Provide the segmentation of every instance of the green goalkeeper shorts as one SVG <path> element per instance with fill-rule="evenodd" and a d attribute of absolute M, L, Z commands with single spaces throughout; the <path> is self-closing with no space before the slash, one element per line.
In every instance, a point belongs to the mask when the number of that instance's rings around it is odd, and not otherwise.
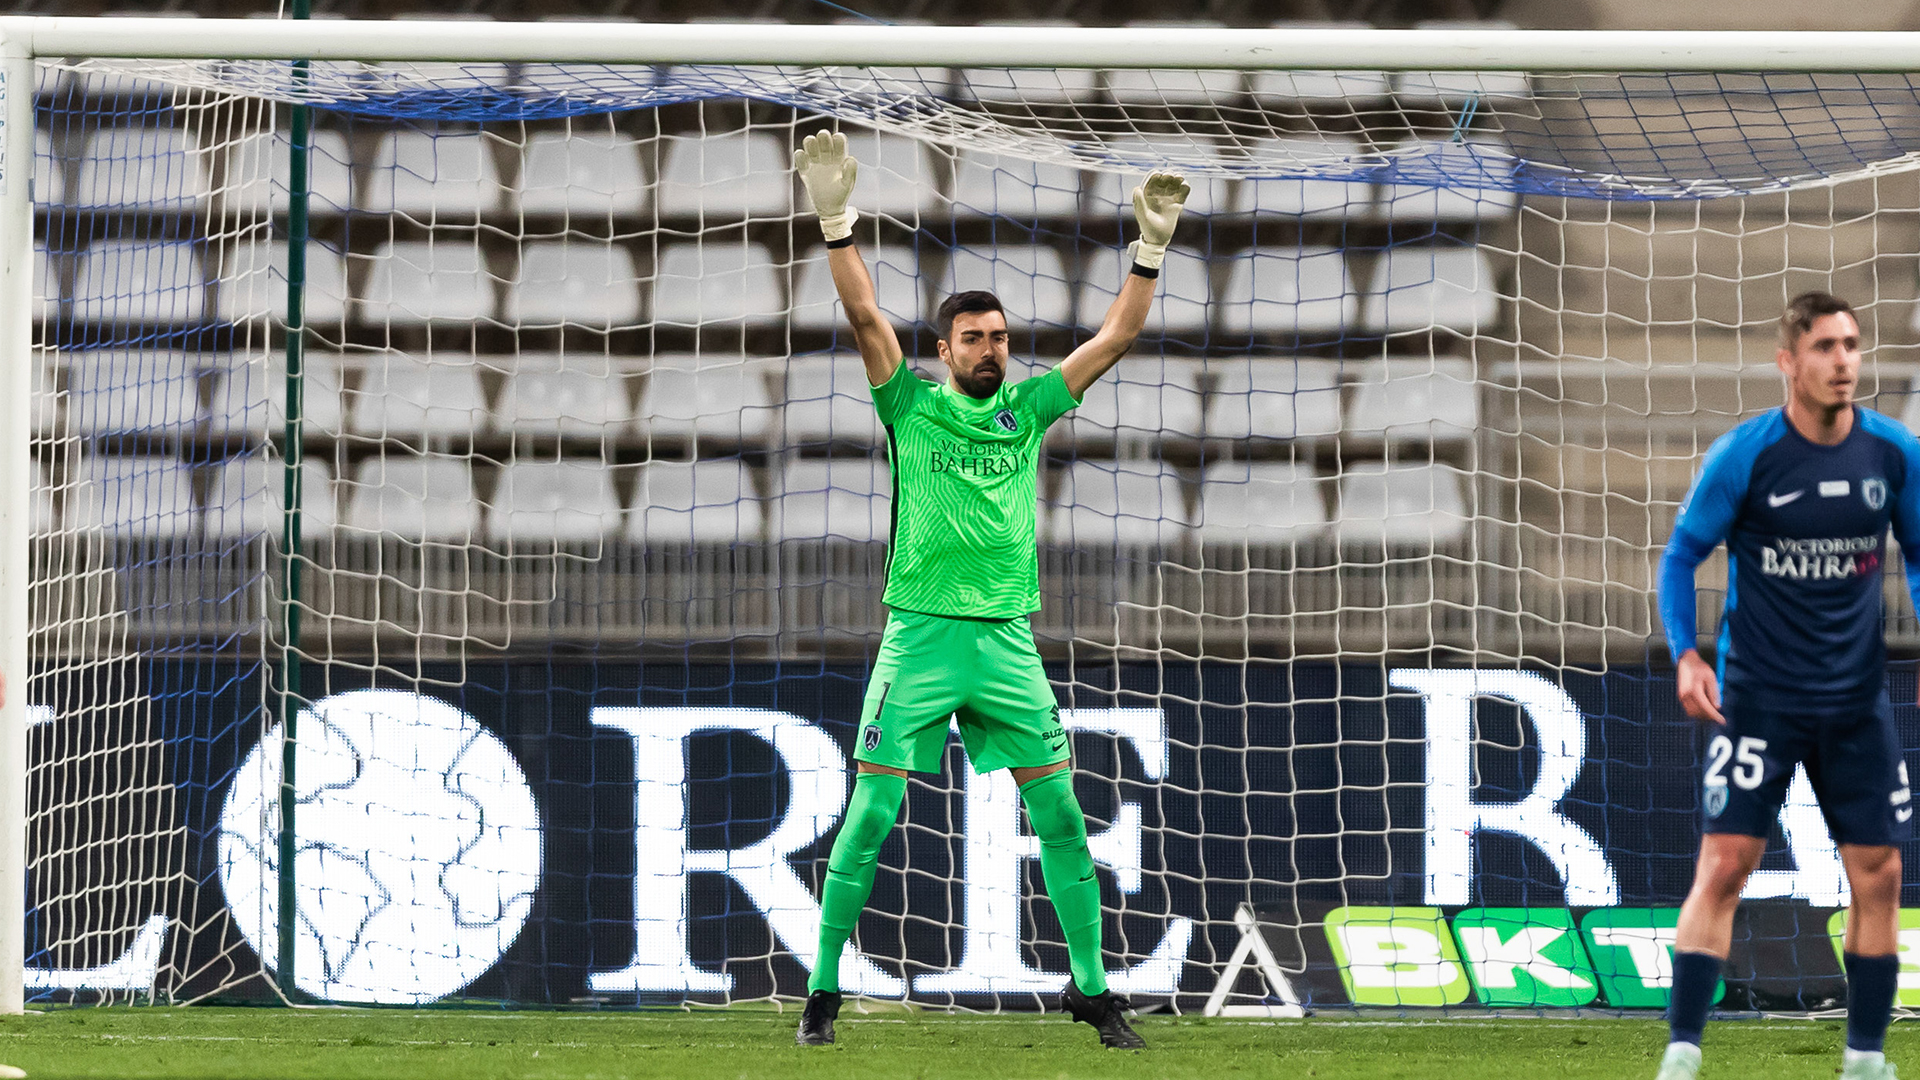
<path fill-rule="evenodd" d="M 856 760 L 916 772 L 941 771 L 951 717 L 957 719 L 961 740 L 976 772 L 1053 764 L 1070 759 L 1068 740 L 1059 718 L 1059 709 L 1025 618 L 997 621 L 950 618 L 898 610 L 891 611 L 863 706 L 855 753 Z"/>

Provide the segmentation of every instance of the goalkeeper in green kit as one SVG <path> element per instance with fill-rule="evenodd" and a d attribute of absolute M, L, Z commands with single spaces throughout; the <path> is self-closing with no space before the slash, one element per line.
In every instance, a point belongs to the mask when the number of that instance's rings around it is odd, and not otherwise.
<path fill-rule="evenodd" d="M 1074 1020 L 1093 1025 L 1103 1046 L 1137 1049 L 1145 1045 L 1126 1020 L 1127 1001 L 1108 990 L 1102 958 L 1100 892 L 1088 846 L 1085 818 L 1072 789 L 1069 744 L 1027 620 L 1039 607 L 1036 537 L 1038 459 L 1044 432 L 1128 351 L 1146 321 L 1160 267 L 1189 189 L 1178 176 L 1154 174 L 1132 196 L 1141 238 L 1131 247 L 1132 270 L 1098 332 L 1047 374 L 1007 385 L 1009 334 L 1002 304 L 989 292 L 959 292 L 939 306 L 936 322 L 947 382 L 927 382 L 908 368 L 851 236 L 856 213 L 849 202 L 858 169 L 843 136 L 824 131 L 806 138 L 794 159 L 828 241 L 830 271 L 859 347 L 880 419 L 887 430 L 895 494 L 886 591 L 889 618 L 863 706 L 855 753 L 858 773 L 823 885 L 820 942 L 797 1037 L 801 1045 L 830 1045 L 841 1000 L 838 977 L 843 949 L 870 895 L 880 846 L 896 822 L 909 773 L 940 770 L 952 715 L 975 771 L 1010 768 L 1040 844 L 1043 878 L 1067 940 L 1072 976 L 1061 1003 Z"/>

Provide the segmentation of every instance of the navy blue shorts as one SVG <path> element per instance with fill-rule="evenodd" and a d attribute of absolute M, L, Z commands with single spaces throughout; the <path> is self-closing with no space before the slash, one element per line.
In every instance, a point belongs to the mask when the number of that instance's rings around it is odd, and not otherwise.
<path fill-rule="evenodd" d="M 1757 695 L 1744 695 L 1728 688 L 1721 707 L 1728 725 L 1711 729 L 1702 794 L 1706 832 L 1767 837 L 1774 828 L 1797 766 L 1803 764 L 1834 841 L 1839 844 L 1890 845 L 1909 835 L 1914 809 L 1904 762 L 1885 691 L 1872 705 L 1840 712 L 1783 711 L 1766 707 Z"/>

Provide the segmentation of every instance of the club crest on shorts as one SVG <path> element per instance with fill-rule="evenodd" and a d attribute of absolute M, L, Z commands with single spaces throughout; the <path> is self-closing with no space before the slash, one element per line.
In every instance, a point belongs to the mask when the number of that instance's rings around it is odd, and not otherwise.
<path fill-rule="evenodd" d="M 1018 432 L 1019 427 L 1018 419 L 1010 408 L 1004 408 L 995 413 L 993 421 L 1003 431 L 1010 434 Z"/>
<path fill-rule="evenodd" d="M 869 724 L 864 728 L 862 736 L 862 744 L 865 751 L 872 752 L 878 748 L 881 738 L 881 732 L 877 725 Z"/>
<path fill-rule="evenodd" d="M 1862 482 L 1861 489 L 1862 496 L 1869 509 L 1878 510 L 1885 505 L 1887 497 L 1887 485 L 1885 480 L 1881 478 L 1868 478 Z"/>
<path fill-rule="evenodd" d="M 1717 818 L 1724 812 L 1728 804 L 1729 792 L 1727 785 L 1723 783 L 1704 787 L 1704 807 L 1707 818 Z"/>

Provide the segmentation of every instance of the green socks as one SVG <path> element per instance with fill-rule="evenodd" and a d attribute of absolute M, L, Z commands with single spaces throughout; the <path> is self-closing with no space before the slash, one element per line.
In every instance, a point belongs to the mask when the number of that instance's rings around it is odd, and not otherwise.
<path fill-rule="evenodd" d="M 1041 843 L 1040 858 L 1043 878 L 1065 935 L 1073 981 L 1087 996 L 1096 996 L 1108 989 L 1101 948 L 1102 918 L 1099 886 L 1088 846 L 1085 816 L 1072 790 L 1072 771 L 1070 767 L 1030 781 L 1019 788 L 1032 826 Z"/>
<path fill-rule="evenodd" d="M 809 991 L 838 991 L 840 962 L 844 947 L 868 901 L 874 881 L 879 850 L 896 821 L 906 788 L 906 777 L 868 772 L 858 773 L 840 830 L 832 849 L 821 897 L 822 914 L 816 963 L 808 984 Z"/>

